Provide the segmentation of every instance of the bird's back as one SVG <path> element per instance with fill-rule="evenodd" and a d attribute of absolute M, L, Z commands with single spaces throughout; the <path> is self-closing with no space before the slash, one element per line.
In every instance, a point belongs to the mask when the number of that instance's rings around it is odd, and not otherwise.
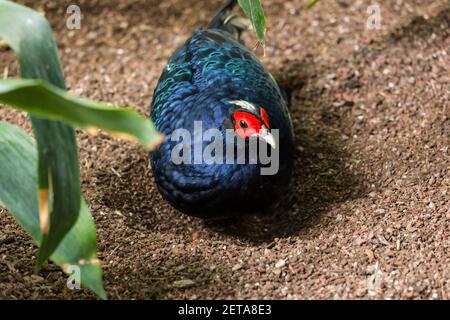
<path fill-rule="evenodd" d="M 209 90 L 219 88 L 228 91 L 239 90 L 239 95 L 248 94 L 253 98 L 256 96 L 269 101 L 261 101 L 269 103 L 271 99 L 279 99 L 284 102 L 279 111 L 288 115 L 287 104 L 275 80 L 254 54 L 246 47 L 234 39 L 231 34 L 220 29 L 205 29 L 195 31 L 192 37 L 174 53 L 164 70 L 154 93 L 154 100 L 152 106 L 152 114 L 158 115 L 159 110 L 164 107 L 170 96 L 185 87 L 191 90 Z"/>

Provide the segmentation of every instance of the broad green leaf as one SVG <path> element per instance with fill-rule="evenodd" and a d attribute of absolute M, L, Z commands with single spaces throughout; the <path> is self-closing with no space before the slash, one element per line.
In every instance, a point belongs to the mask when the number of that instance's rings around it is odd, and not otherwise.
<path fill-rule="evenodd" d="M 305 5 L 304 9 L 307 11 L 313 8 L 319 1 L 320 0 L 311 0 Z"/>
<path fill-rule="evenodd" d="M 102 129 L 114 135 L 125 138 L 135 139 L 148 149 L 153 149 L 161 140 L 161 136 L 156 130 L 149 120 L 134 111 L 128 109 L 111 107 L 104 104 L 72 96 L 62 90 L 38 80 L 30 80 L 20 79 L 18 80 L 0 80 L 0 102 L 13 106 L 17 109 L 29 112 L 36 116 L 48 119 L 63 121 L 73 126 L 90 131 L 96 131 L 96 129 Z"/>
<path fill-rule="evenodd" d="M 31 236 L 38 245 L 43 237 L 39 226 L 38 203 L 36 196 L 38 188 L 38 179 L 37 175 L 38 157 L 36 146 L 33 140 L 21 129 L 11 124 L 4 122 L 0 122 L 0 204 L 11 212 L 19 223 Z M 80 270 L 80 277 L 81 283 L 104 299 L 106 295 L 102 285 L 102 271 L 96 255 L 96 239 L 95 226 L 85 202 L 82 200 L 79 214 L 75 224 L 49 258 L 64 269 L 65 273 L 70 271 L 69 266 L 78 266 Z"/>
<path fill-rule="evenodd" d="M 266 22 L 263 8 L 260 0 L 239 0 L 238 2 L 244 12 L 250 20 L 252 24 L 254 31 L 255 31 L 259 41 L 264 44 L 265 38 Z"/>
<path fill-rule="evenodd" d="M 41 240 L 37 262 L 37 270 L 47 260 L 77 220 L 80 209 L 80 186 L 77 148 L 74 129 L 64 123 L 56 121 L 43 120 L 36 117 L 31 117 L 33 128 L 37 143 L 38 151 L 38 183 L 40 226 L 43 235 Z M 18 57 L 22 78 L 42 79 L 62 89 L 66 89 L 58 56 L 56 44 L 50 27 L 46 19 L 38 13 L 28 8 L 9 1 L 0 0 L 0 36 L 15 52 Z"/>

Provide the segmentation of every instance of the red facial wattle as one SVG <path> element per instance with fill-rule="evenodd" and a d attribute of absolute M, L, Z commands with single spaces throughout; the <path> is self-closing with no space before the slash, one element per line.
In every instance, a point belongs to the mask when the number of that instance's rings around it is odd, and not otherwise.
<path fill-rule="evenodd" d="M 260 114 L 264 124 L 266 127 L 266 128 L 270 129 L 268 118 L 268 116 L 266 112 L 263 108 L 260 108 Z"/>
<path fill-rule="evenodd" d="M 242 138 L 247 138 L 258 134 L 262 127 L 261 121 L 254 115 L 247 112 L 241 111 L 237 111 L 233 114 L 235 122 L 235 128 L 238 135 Z"/>
<path fill-rule="evenodd" d="M 273 149 L 277 149 L 277 141 L 275 137 L 271 132 L 269 124 L 268 116 L 265 110 L 261 106 L 260 111 L 258 116 L 253 113 L 240 110 L 233 113 L 235 128 L 236 133 L 242 138 L 256 137 L 270 145 Z"/>

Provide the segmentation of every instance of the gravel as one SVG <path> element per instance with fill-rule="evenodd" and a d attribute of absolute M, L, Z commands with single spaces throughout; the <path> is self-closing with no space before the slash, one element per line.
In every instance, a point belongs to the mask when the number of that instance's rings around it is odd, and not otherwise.
<path fill-rule="evenodd" d="M 414 0 L 378 0 L 382 10 L 381 30 L 366 30 L 367 8 L 372 2 L 343 0 L 319 4 L 309 13 L 299 10 L 305 1 L 265 0 L 269 23 L 266 56 L 261 58 L 280 82 L 293 90 L 292 113 L 297 141 L 295 170 L 291 190 L 279 206 L 264 214 L 244 216 L 232 221 L 207 221 L 182 215 L 163 201 L 155 187 L 145 151 L 135 144 L 115 139 L 105 134 L 93 136 L 80 132 L 78 136 L 83 189 L 97 225 L 99 257 L 103 264 L 105 288 L 111 299 L 181 299 L 450 299 L 450 152 L 449 31 L 450 11 L 447 0 L 426 1 Z M 182 43 L 197 26 L 204 25 L 219 5 L 210 1 L 156 0 L 112 1 L 78 0 L 84 16 L 81 30 L 65 30 L 67 1 L 26 1 L 30 6 L 43 9 L 55 30 L 67 83 L 71 92 L 85 97 L 133 107 L 145 115 L 160 72 L 174 49 Z M 73 291 L 65 290 L 66 279 L 58 267 L 50 264 L 37 276 L 32 275 L 37 248 L 9 214 L 0 208 L 0 299 L 94 299 L 94 295 L 84 289 Z M 3 47 L 0 51 L 0 73 L 16 77 L 18 69 L 12 53 Z M 0 119 L 13 122 L 31 132 L 25 113 L 0 108 Z M 246 34 L 247 42 L 252 46 L 256 39 Z"/>

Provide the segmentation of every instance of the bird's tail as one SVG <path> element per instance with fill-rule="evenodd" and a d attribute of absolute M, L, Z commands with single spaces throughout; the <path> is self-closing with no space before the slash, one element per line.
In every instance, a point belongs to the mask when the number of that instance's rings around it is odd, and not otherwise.
<path fill-rule="evenodd" d="M 233 8 L 234 8 L 238 1 L 236 0 L 227 0 L 218 12 L 207 26 L 208 29 L 220 29 L 225 31 L 233 35 L 238 39 L 240 38 L 240 34 L 245 30 L 251 27 L 251 24 L 249 20 L 237 14 L 232 12 Z"/>

